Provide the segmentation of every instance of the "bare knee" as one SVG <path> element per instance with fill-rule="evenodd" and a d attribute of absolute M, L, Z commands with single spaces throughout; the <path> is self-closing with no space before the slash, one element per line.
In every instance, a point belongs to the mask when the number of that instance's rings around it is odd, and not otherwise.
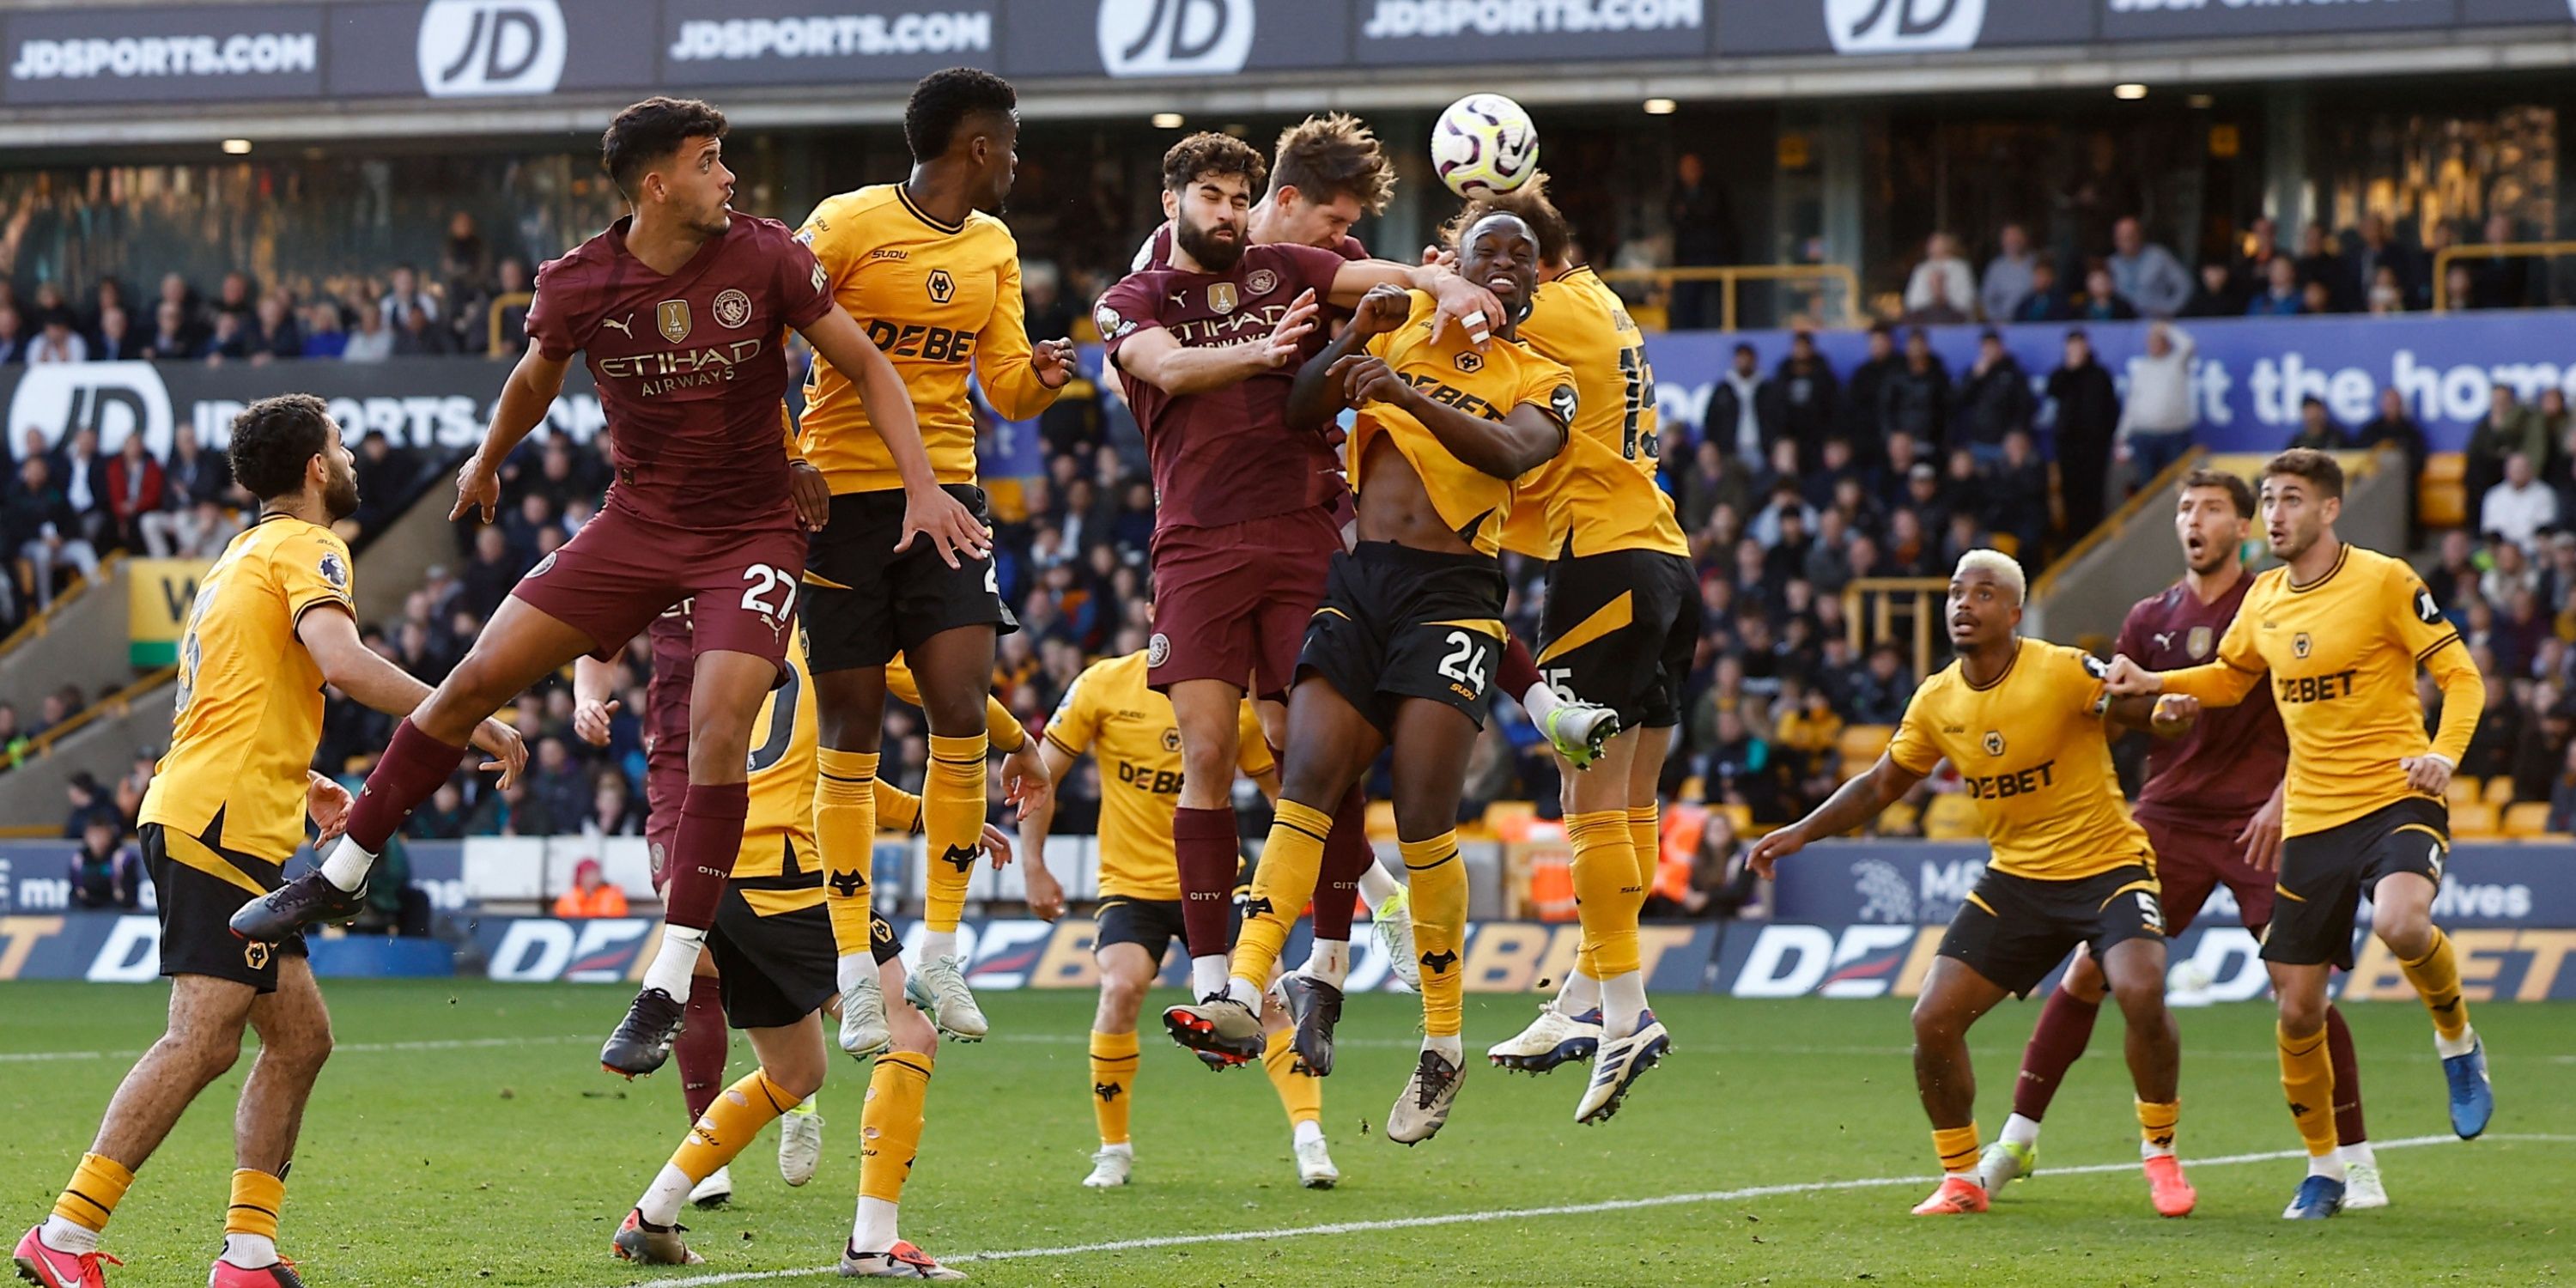
<path fill-rule="evenodd" d="M 2295 1037 L 2305 1037 L 2324 1029 L 2329 1002 L 2321 995 L 2312 997 L 2304 994 L 2284 991 L 2279 997 L 2279 1024 L 2284 1031 Z"/>
<path fill-rule="evenodd" d="M 817 734 L 821 744 L 837 751 L 864 753 L 877 751 L 882 741 L 884 694 L 881 671 L 844 670 L 813 675 L 817 702 Z"/>
<path fill-rule="evenodd" d="M 1925 1047 L 1949 1045 L 1961 1038 L 1965 1027 L 1951 1007 L 1934 1003 L 1930 998 L 1919 999 L 1911 1013 L 1911 1021 L 1918 1053 Z"/>
<path fill-rule="evenodd" d="M 2133 1028 L 2160 1022 L 2165 1012 L 2165 983 L 2160 977 L 2146 978 L 2125 978 L 2110 986 L 2110 993 L 2115 997 L 2124 1018 Z"/>
<path fill-rule="evenodd" d="M 1103 1031 L 1112 1032 L 1126 1031 L 1134 1028 L 1150 981 L 1123 975 L 1104 974 L 1102 978 L 1097 1018 Z"/>
<path fill-rule="evenodd" d="M 2429 953 L 2433 947 L 2434 929 L 2428 911 L 2415 907 L 2391 908 L 2376 918 L 2375 935 L 2403 961 L 2414 962 Z"/>
<path fill-rule="evenodd" d="M 907 1005 L 889 1009 L 889 1046 L 892 1051 L 918 1055 L 932 1055 L 938 1044 L 937 1030 L 921 1013 Z"/>
<path fill-rule="evenodd" d="M 210 1026 L 175 1028 L 167 1032 L 155 1045 L 159 1053 L 180 1062 L 204 1083 L 229 1073 L 241 1054 L 241 1026 Z"/>

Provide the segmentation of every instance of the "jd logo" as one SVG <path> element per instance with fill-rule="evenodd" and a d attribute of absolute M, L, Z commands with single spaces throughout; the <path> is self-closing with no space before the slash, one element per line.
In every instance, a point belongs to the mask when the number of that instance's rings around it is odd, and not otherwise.
<path fill-rule="evenodd" d="M 1096 23 L 1096 37 L 1103 67 L 1113 77 L 1225 74 L 1242 70 L 1253 42 L 1256 9 L 1255 0 L 1101 0 Z"/>
<path fill-rule="evenodd" d="M 432 97 L 549 94 L 556 88 L 564 66 L 568 44 L 564 19 L 557 0 L 432 0 L 423 11 L 416 44 L 416 61 L 423 88 Z"/>
<path fill-rule="evenodd" d="M 50 443 L 58 445 L 82 427 L 97 430 L 102 453 L 115 455 L 126 437 L 139 431 L 154 454 L 167 454 L 172 441 L 174 417 L 167 385 L 151 362 L 133 361 L 68 364 L 35 364 L 24 367 L 9 405 L 7 440 L 13 447 L 23 443 L 28 429 L 40 430 Z"/>
<path fill-rule="evenodd" d="M 1839 54 L 1861 54 L 1964 50 L 1974 47 L 1983 29 L 1987 0 L 1823 0 L 1830 41 Z"/>

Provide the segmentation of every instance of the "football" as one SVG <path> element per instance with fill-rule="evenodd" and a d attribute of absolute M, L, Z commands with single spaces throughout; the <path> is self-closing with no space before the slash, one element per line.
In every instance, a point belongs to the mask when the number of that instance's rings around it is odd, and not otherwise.
<path fill-rule="evenodd" d="M 1500 94 L 1475 93 L 1455 101 L 1441 113 L 1432 131 L 1431 152 L 1436 174 L 1455 194 L 1468 199 L 1513 191 L 1524 183 L 1537 169 L 1538 139 L 1534 122 L 1517 102 Z"/>

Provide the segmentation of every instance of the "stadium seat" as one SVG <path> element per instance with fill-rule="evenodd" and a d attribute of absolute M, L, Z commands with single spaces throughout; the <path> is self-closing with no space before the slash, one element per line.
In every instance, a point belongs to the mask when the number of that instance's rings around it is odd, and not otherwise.
<path fill-rule="evenodd" d="M 1873 829 L 1877 835 L 1885 837 L 1905 837 L 1918 835 L 1921 829 L 1921 811 L 1910 803 L 1901 800 L 1893 803 L 1878 816 Z"/>
<path fill-rule="evenodd" d="M 2418 486 L 2419 523 L 2428 528 L 2458 527 L 2466 523 L 2468 516 L 2468 499 L 2466 494 L 2464 453 L 2445 452 L 2428 455 Z"/>
<path fill-rule="evenodd" d="M 2547 834 L 2550 808 L 2547 802 L 2532 801 L 2510 804 L 2505 808 L 2502 820 L 2502 830 L 2505 836 L 2520 839 L 2535 839 Z"/>
<path fill-rule="evenodd" d="M 1578 913 L 1569 860 L 1560 854 L 1534 858 L 1528 868 L 1528 914 L 1540 920 L 1559 922 L 1576 920 Z"/>
<path fill-rule="evenodd" d="M 2511 775 L 2499 775 L 2487 780 L 2481 799 L 2487 804 L 2496 806 L 2501 809 L 2514 803 L 2516 785 Z"/>
<path fill-rule="evenodd" d="M 1682 800 L 1705 800 L 1705 785 L 1703 776 L 1694 774 L 1686 778 L 1682 784 L 1676 798 Z"/>
<path fill-rule="evenodd" d="M 2485 839 L 2499 835 L 2499 817 L 2496 807 L 2482 802 L 2463 805 L 2454 805 L 2449 813 L 2453 837 L 2463 839 Z"/>
<path fill-rule="evenodd" d="M 1922 821 L 1924 835 L 1927 840 L 1973 840 L 1984 836 L 1983 824 L 1975 805 L 1964 793 L 1941 793 L 1933 796 L 1924 812 Z"/>
<path fill-rule="evenodd" d="M 1505 841 L 1527 840 L 1536 812 L 1535 804 L 1527 801 L 1496 801 L 1488 805 L 1483 821 L 1496 837 Z M 1392 806 L 1390 805 L 1390 836 L 1392 836 Z"/>
<path fill-rule="evenodd" d="M 2451 779 L 2446 792 L 2447 801 L 2454 811 L 2464 806 L 2481 803 L 2484 789 L 2482 780 L 2472 775 L 2457 775 Z"/>
<path fill-rule="evenodd" d="M 1733 825 L 1739 839 L 1755 835 L 1752 814 L 1749 806 L 1738 804 L 1718 804 L 1710 807 L 1726 814 Z"/>
<path fill-rule="evenodd" d="M 1856 724 L 1845 727 L 1839 739 L 1838 748 L 1846 774 L 1856 773 L 1876 761 L 1892 738 L 1893 726 Z"/>

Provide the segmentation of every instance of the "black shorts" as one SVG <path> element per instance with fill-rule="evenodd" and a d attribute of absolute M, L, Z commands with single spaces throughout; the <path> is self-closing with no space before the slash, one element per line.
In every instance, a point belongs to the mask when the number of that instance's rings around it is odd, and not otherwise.
<path fill-rule="evenodd" d="M 811 535 L 799 604 L 811 672 L 819 673 L 884 666 L 898 652 L 909 652 L 945 630 L 989 624 L 1005 635 L 1018 630 L 1016 621 L 1001 601 L 992 559 L 964 559 L 952 569 L 926 537 L 917 537 L 909 550 L 895 555 L 905 511 L 905 495 L 900 489 L 834 495 L 827 526 Z M 969 485 L 949 485 L 943 488 L 989 526 L 992 512 L 982 489 Z"/>
<path fill-rule="evenodd" d="M 1173 942 L 1186 942 L 1182 905 L 1179 900 L 1142 900 L 1113 895 L 1102 898 L 1095 914 L 1094 949 L 1095 954 L 1117 944 L 1139 945 L 1158 968 Z"/>
<path fill-rule="evenodd" d="M 795 901 L 803 892 L 730 886 L 720 902 L 706 942 L 719 976 L 720 999 L 728 1024 L 736 1030 L 787 1027 L 820 1010 L 837 992 L 837 951 L 829 915 L 822 902 L 762 915 L 757 906 L 774 900 Z M 879 965 L 900 954 L 900 946 L 889 924 L 871 914 L 871 948 Z"/>
<path fill-rule="evenodd" d="M 2164 937 L 2159 885 L 2153 872 L 2145 863 L 2129 863 L 2089 877 L 2061 881 L 2039 880 L 1988 869 L 1953 920 L 1938 949 L 1939 955 L 1960 960 L 2000 987 L 2025 998 L 2078 944 L 2089 945 L 2098 962 L 2117 944 L 2133 939 Z"/>
<path fill-rule="evenodd" d="M 1333 555 L 1323 602 L 1310 620 L 1298 662 L 1299 679 L 1311 673 L 1324 679 L 1391 740 L 1395 714 L 1405 699 L 1420 698 L 1449 704 L 1482 726 L 1496 666 L 1503 650 L 1501 622 L 1507 586 L 1497 561 L 1488 556 L 1424 551 L 1385 542 L 1361 542 L 1354 551 Z"/>
<path fill-rule="evenodd" d="M 301 931 L 275 944 L 244 940 L 230 931 L 229 920 L 244 904 L 284 884 L 279 865 L 210 844 L 202 839 L 171 831 L 159 823 L 145 823 L 138 829 L 142 854 L 156 891 L 160 929 L 161 976 L 200 975 L 250 985 L 263 995 L 276 992 L 279 956 L 306 957 L 309 951 Z"/>
<path fill-rule="evenodd" d="M 2388 875 L 2403 872 L 2419 874 L 2439 885 L 2447 863 L 2449 821 L 2446 804 L 2426 798 L 2407 798 L 2346 823 L 2317 832 L 2284 839 L 2271 918 L 2263 939 L 2262 959 L 2289 965 L 2333 964 L 2349 971 L 2354 964 L 2354 932 L 2358 901 Z"/>
<path fill-rule="evenodd" d="M 1680 723 L 1684 686 L 1693 666 L 1703 612 L 1690 562 L 1684 557 L 1648 550 L 1626 550 L 1557 560 L 1548 565 L 1537 662 L 1543 678 L 1560 692 L 1616 711 L 1624 728 L 1670 728 Z"/>

